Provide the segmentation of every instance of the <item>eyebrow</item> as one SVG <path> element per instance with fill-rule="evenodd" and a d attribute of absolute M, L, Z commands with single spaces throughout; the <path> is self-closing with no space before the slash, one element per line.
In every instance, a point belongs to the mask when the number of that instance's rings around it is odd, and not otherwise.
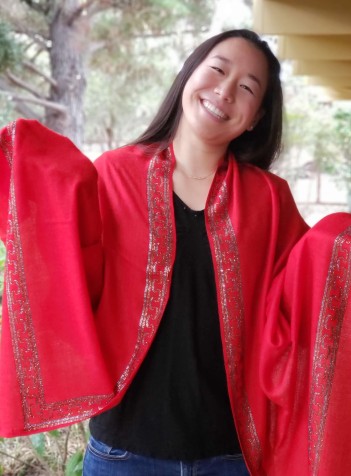
<path fill-rule="evenodd" d="M 232 64 L 232 61 L 227 58 L 220 55 L 214 55 L 212 58 L 218 59 L 228 64 Z M 248 73 L 247 76 L 255 82 L 261 87 L 262 87 L 261 82 L 258 77 L 250 73 Z"/>

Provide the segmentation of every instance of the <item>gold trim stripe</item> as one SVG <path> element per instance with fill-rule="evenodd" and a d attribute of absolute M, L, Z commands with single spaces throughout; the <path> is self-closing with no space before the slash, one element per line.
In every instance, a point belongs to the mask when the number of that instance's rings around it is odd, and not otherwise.
<path fill-rule="evenodd" d="M 239 252 L 235 232 L 228 211 L 228 192 L 225 180 L 225 170 L 222 169 L 216 174 L 210 195 L 207 209 L 210 232 L 213 239 L 215 259 L 215 270 L 218 286 L 218 300 L 220 313 L 223 323 L 223 334 L 229 384 L 229 392 L 231 396 L 231 403 L 235 402 L 233 409 L 238 432 L 245 456 L 252 467 L 258 470 L 261 466 L 262 456 L 262 451 L 255 424 L 244 385 L 244 370 L 243 365 L 245 336 L 244 335 L 244 310 Z"/>
<path fill-rule="evenodd" d="M 314 351 L 311 388 L 311 401 L 309 409 L 309 458 L 312 474 L 314 476 L 318 475 L 324 440 L 325 428 L 332 389 L 341 331 L 351 288 L 351 227 L 349 227 L 337 237 L 334 243 L 331 261 L 329 267 L 319 319 Z"/>

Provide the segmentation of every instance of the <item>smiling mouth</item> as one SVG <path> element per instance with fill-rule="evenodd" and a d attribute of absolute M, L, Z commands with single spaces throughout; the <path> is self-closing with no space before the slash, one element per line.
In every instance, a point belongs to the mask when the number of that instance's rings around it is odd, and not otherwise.
<path fill-rule="evenodd" d="M 208 111 L 217 118 L 224 120 L 228 119 L 229 117 L 222 111 L 215 106 L 210 102 L 207 100 L 203 100 L 202 103 L 205 109 Z"/>

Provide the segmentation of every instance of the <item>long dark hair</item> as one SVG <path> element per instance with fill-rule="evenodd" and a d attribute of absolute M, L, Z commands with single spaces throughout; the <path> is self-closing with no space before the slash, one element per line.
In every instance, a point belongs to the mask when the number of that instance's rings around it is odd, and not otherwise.
<path fill-rule="evenodd" d="M 182 69 L 178 74 L 152 122 L 146 130 L 134 143 L 146 145 L 157 144 L 162 149 L 166 148 L 173 139 L 176 133 L 182 113 L 182 96 L 185 85 L 194 71 L 203 61 L 217 44 L 230 38 L 242 38 L 250 42 L 264 54 L 268 64 L 268 83 L 266 92 L 261 106 L 264 111 L 263 116 L 252 131 L 246 131 L 229 143 L 229 150 L 233 152 L 237 161 L 252 164 L 267 170 L 279 154 L 281 147 L 283 104 L 282 91 L 280 77 L 280 64 L 265 41 L 252 31 L 245 29 L 227 31 L 210 38 L 199 45 L 187 59 L 184 64 Z"/>

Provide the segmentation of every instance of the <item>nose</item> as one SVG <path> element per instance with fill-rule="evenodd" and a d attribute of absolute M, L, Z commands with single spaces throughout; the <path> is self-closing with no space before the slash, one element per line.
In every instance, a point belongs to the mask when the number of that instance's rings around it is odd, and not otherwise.
<path fill-rule="evenodd" d="M 214 93 L 219 96 L 224 100 L 229 103 L 233 102 L 234 98 L 234 95 L 232 86 L 224 83 L 219 86 L 215 86 Z"/>

